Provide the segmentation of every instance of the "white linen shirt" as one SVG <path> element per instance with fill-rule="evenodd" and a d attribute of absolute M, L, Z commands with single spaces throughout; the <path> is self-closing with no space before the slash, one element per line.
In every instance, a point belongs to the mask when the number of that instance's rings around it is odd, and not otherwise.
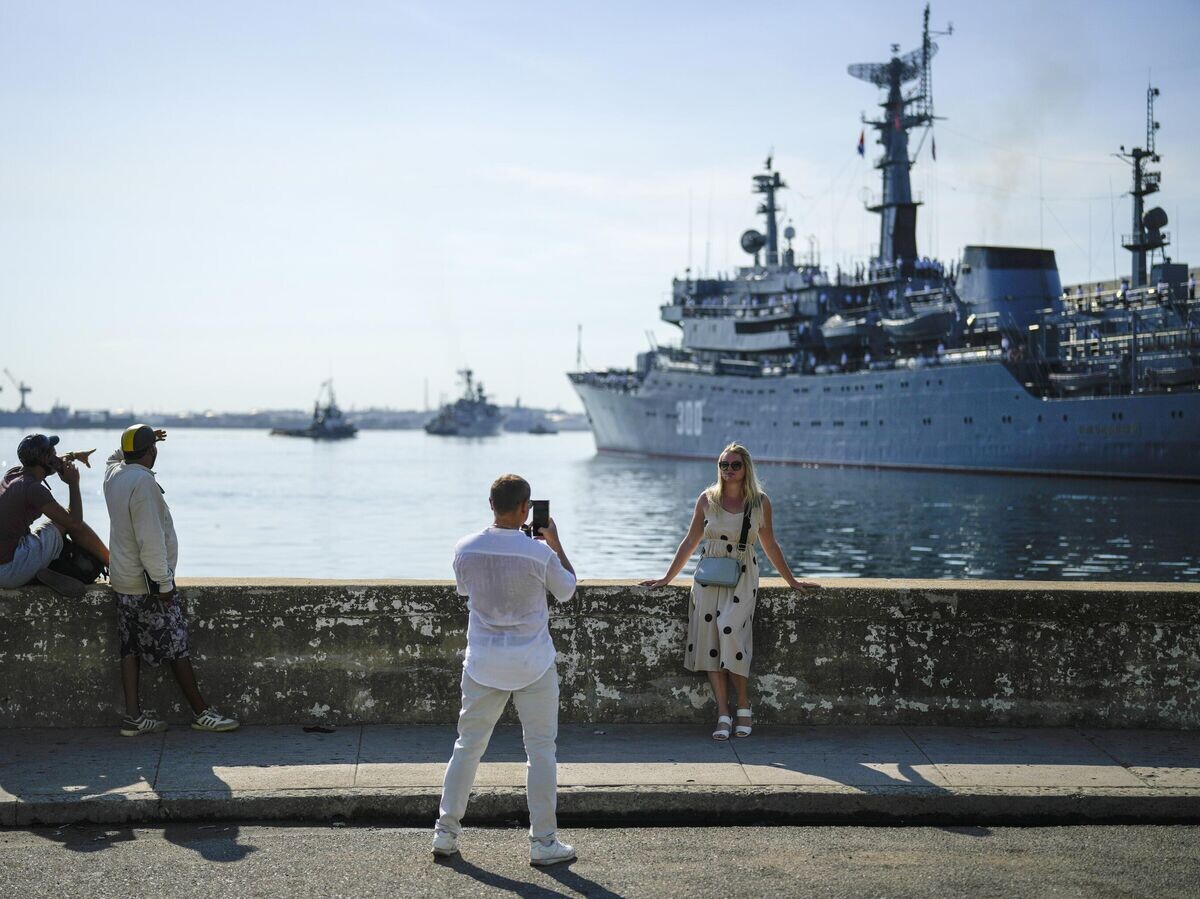
<path fill-rule="evenodd" d="M 468 643 L 464 667 L 468 675 L 477 683 L 500 690 L 519 690 L 538 680 L 555 662 L 555 650 L 549 632 L 547 590 L 560 602 L 569 599 L 575 591 L 576 577 L 564 568 L 556 553 L 541 541 L 531 539 L 519 530 L 491 527 L 461 539 L 455 548 L 453 564 L 458 594 L 468 597 Z"/>
<path fill-rule="evenodd" d="M 119 450 L 107 459 L 103 488 L 110 519 L 110 584 L 115 592 L 130 595 L 143 595 L 148 592 L 143 572 L 158 584 L 162 593 L 173 589 L 178 556 L 178 542 L 171 515 L 153 471 L 140 464 L 127 464 Z"/>

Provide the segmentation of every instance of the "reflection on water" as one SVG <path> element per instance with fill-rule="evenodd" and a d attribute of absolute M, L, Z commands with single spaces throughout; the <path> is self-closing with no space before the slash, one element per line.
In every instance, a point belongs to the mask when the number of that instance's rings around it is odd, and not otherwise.
<path fill-rule="evenodd" d="M 536 498 L 547 498 L 576 568 L 587 579 L 661 576 L 686 528 L 695 498 L 715 473 L 712 463 L 595 455 L 590 434 L 510 435 L 472 441 L 430 437 L 422 432 L 363 432 L 357 440 L 322 445 L 237 430 L 176 430 L 162 449 L 158 470 L 181 537 L 181 576 L 298 576 L 340 578 L 449 578 L 453 544 L 462 534 L 488 524 L 487 489 L 494 476 L 511 470 L 530 478 Z M 776 510 L 776 535 L 795 571 L 815 577 L 1032 578 L 1042 579 L 1189 580 L 1199 575 L 1200 486 L 1121 482 L 763 466 L 759 472 Z M 83 475 L 85 514 L 103 536 L 108 530 L 101 490 L 102 465 Z M 65 432 L 62 449 L 99 447 L 105 456 L 119 435 L 114 432 Z M 0 459 L 13 460 L 21 431 L 0 428 Z M 53 480 L 55 495 L 66 504 L 65 486 Z"/>

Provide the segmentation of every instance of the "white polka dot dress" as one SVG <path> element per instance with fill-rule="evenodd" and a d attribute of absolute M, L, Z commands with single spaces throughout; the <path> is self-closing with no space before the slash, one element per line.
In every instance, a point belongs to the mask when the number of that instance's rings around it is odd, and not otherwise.
<path fill-rule="evenodd" d="M 754 548 L 762 518 L 761 506 L 752 511 L 746 551 L 739 554 L 736 546 L 743 523 L 743 511 L 729 513 L 716 503 L 710 503 L 706 517 L 702 555 L 719 557 L 740 556 L 742 564 L 739 582 L 731 588 L 693 584 L 689 609 L 689 621 L 684 666 L 693 671 L 728 670 L 743 677 L 749 675 L 753 644 L 752 621 L 756 602 L 759 574 Z"/>

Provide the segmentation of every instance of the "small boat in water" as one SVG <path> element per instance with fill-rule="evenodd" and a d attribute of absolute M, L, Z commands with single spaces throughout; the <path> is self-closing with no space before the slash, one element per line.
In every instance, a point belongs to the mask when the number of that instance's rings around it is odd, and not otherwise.
<path fill-rule="evenodd" d="M 529 428 L 527 433 L 537 435 L 548 435 L 557 434 L 558 430 L 552 426 L 549 422 L 543 420 L 536 423 Z"/>
<path fill-rule="evenodd" d="M 357 427 L 345 419 L 343 413 L 337 405 L 331 379 L 322 383 L 314 407 L 312 422 L 307 428 L 276 428 L 270 432 L 272 436 L 298 437 L 319 440 L 338 440 L 356 437 Z M 322 406 L 322 399 L 327 390 L 329 400 Z"/>

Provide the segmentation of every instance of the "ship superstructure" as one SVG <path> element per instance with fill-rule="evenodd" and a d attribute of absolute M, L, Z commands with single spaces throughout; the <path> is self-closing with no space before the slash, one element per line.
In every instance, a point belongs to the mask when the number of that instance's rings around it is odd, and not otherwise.
<path fill-rule="evenodd" d="M 323 441 L 349 439 L 357 435 L 358 427 L 346 419 L 336 401 L 332 378 L 321 383 L 314 405 L 312 419 L 310 425 L 304 428 L 275 428 L 269 433 L 273 436 L 297 437 Z"/>
<path fill-rule="evenodd" d="M 640 354 L 635 369 L 575 373 L 570 376 L 589 413 L 598 450 L 711 459 L 731 439 L 745 443 L 762 460 L 798 463 L 1200 480 L 1200 305 L 1186 290 L 1187 268 L 1166 258 L 1163 210 L 1142 211 L 1141 198 L 1159 187 L 1159 174 L 1145 171 L 1145 162 L 1155 162 L 1151 89 L 1147 146 L 1126 153 L 1134 170 L 1135 232 L 1124 243 L 1134 255 L 1134 276 L 1117 290 L 1064 296 L 1053 251 L 1041 248 L 970 246 L 950 265 L 918 255 L 908 132 L 932 123 L 931 60 L 935 53 L 926 6 L 922 47 L 884 62 L 851 65 L 848 72 L 886 92 L 878 118 L 863 120 L 878 136 L 882 193 L 866 207 L 881 218 L 878 253 L 851 271 L 826 271 L 812 259 L 797 260 L 790 226 L 778 241 L 777 194 L 787 186 L 770 157 L 753 182 L 766 228 L 744 232 L 740 245 L 754 260 L 728 278 L 676 278 L 661 318 L 681 328 L 681 344 Z"/>
<path fill-rule="evenodd" d="M 437 436 L 483 437 L 496 435 L 504 418 L 498 406 L 489 400 L 482 384 L 475 382 L 473 370 L 463 369 L 458 372 L 463 384 L 463 394 L 458 400 L 443 405 L 435 417 L 425 425 L 426 433 Z"/>

